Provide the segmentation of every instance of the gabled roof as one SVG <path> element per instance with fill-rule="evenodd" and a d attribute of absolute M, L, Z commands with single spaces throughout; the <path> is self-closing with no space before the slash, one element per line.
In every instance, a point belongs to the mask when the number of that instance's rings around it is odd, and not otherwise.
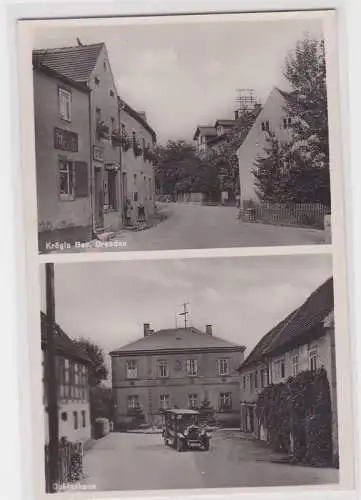
<path fill-rule="evenodd" d="M 296 102 L 297 95 L 297 91 L 287 92 L 282 90 L 277 87 L 275 87 L 277 90 L 281 95 L 288 103 L 292 105 L 293 104 Z"/>
<path fill-rule="evenodd" d="M 203 135 L 207 137 L 212 137 L 217 135 L 215 127 L 208 125 L 204 126 L 198 126 L 196 130 L 194 135 L 193 140 L 197 140 L 197 139 L 199 135 Z"/>
<path fill-rule="evenodd" d="M 240 371 L 244 368 L 262 360 L 264 357 L 269 356 L 278 352 L 284 352 L 293 346 L 303 342 L 306 336 L 315 338 L 324 332 L 324 320 L 332 312 L 334 307 L 333 292 L 333 278 L 330 278 L 313 292 L 309 297 L 299 308 L 295 310 L 265 335 L 258 343 L 238 369 Z"/>
<path fill-rule="evenodd" d="M 111 352 L 110 355 L 125 354 L 137 354 L 142 352 L 187 351 L 191 350 L 200 351 L 204 350 L 221 351 L 229 350 L 243 352 L 246 347 L 233 343 L 229 342 L 220 338 L 206 334 L 194 327 L 190 327 L 186 329 L 184 328 L 164 329 L 157 331 L 119 348 Z"/>
<path fill-rule="evenodd" d="M 83 45 L 49 49 L 33 50 L 33 63 L 35 67 L 45 67 L 75 82 L 88 82 L 88 81 L 95 66 L 100 52 L 104 46 L 104 43 L 97 43 L 99 44 Z"/>
<path fill-rule="evenodd" d="M 56 322 L 54 325 L 55 349 L 63 354 L 88 364 L 92 363 L 86 352 L 73 341 L 64 331 Z M 46 349 L 47 335 L 48 317 L 41 311 L 41 338 L 42 348 Z"/>

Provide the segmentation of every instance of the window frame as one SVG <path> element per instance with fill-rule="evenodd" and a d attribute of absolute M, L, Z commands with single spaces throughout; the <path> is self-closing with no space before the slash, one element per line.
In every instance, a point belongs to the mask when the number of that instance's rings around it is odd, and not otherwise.
<path fill-rule="evenodd" d="M 220 393 L 219 404 L 219 409 L 222 410 L 232 410 L 232 403 L 233 405 L 232 397 L 232 393 L 230 392 L 223 392 L 225 393 Z"/>
<path fill-rule="evenodd" d="M 139 397 L 140 396 L 136 394 L 132 394 L 127 396 L 127 409 L 132 409 L 139 408 L 140 406 Z M 132 404 L 128 404 L 131 402 L 132 400 Z"/>
<path fill-rule="evenodd" d="M 60 157 L 58 160 L 58 198 L 62 201 L 73 201 L 75 198 L 75 165 L 73 161 L 69 159 Z M 61 177 L 64 172 L 67 176 L 67 192 L 63 194 L 60 189 L 61 181 Z M 65 164 L 67 168 L 63 168 Z"/>
<path fill-rule="evenodd" d="M 161 394 L 160 397 L 160 409 L 165 410 L 169 409 L 170 405 L 170 398 L 169 394 Z"/>
<path fill-rule="evenodd" d="M 60 119 L 67 123 L 71 123 L 72 119 L 72 91 L 68 88 L 62 86 L 58 86 L 58 103 Z"/>
<path fill-rule="evenodd" d="M 198 394 L 194 393 L 190 393 L 192 394 L 188 394 L 187 403 L 188 410 L 189 409 L 197 409 L 199 404 L 199 401 Z"/>
<path fill-rule="evenodd" d="M 160 358 L 157 362 L 157 373 L 159 378 L 167 378 L 169 375 L 168 368 L 168 364 L 167 360 L 161 359 Z M 162 371 L 164 370 L 164 372 L 162 375 Z"/>
<path fill-rule="evenodd" d="M 308 356 L 309 358 L 309 370 L 312 371 L 316 371 L 317 369 L 317 363 L 318 357 L 317 346 L 309 348 Z M 312 367 L 313 362 L 314 360 L 314 367 Z"/>
<path fill-rule="evenodd" d="M 229 358 L 222 358 L 218 359 L 218 375 L 222 377 L 226 377 L 229 376 L 230 373 Z M 226 365 L 226 371 L 222 370 L 222 366 Z"/>
<path fill-rule="evenodd" d="M 133 380 L 138 378 L 138 363 L 136 359 L 130 359 L 126 360 L 126 379 L 129 380 Z M 129 368 L 129 364 L 133 364 L 134 362 L 134 368 Z M 129 374 L 133 371 L 134 371 L 134 375 L 129 376 L 131 375 Z"/>
<path fill-rule="evenodd" d="M 198 360 L 193 358 L 191 359 L 187 359 L 186 364 L 186 373 L 187 377 L 197 377 L 198 375 Z"/>

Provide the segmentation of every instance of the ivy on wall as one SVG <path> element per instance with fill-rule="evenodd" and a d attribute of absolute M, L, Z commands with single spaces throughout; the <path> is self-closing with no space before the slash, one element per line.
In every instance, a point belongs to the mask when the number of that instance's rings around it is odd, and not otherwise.
<path fill-rule="evenodd" d="M 326 465 L 332 463 L 332 418 L 330 389 L 326 371 L 322 368 L 316 371 L 304 371 L 282 383 L 269 385 L 259 394 L 256 406 L 256 413 L 260 423 L 268 431 L 268 441 L 274 449 L 289 453 L 293 461 L 299 462 L 311 465 Z"/>

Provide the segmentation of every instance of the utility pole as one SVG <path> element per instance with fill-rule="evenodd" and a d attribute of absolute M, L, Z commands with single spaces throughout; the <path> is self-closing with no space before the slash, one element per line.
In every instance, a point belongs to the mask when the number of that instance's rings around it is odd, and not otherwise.
<path fill-rule="evenodd" d="M 46 325 L 45 350 L 45 376 L 46 400 L 48 417 L 49 437 L 48 460 L 49 472 L 48 476 L 49 480 L 47 487 L 48 493 L 55 493 L 58 480 L 59 436 L 58 409 L 58 396 L 56 374 L 56 350 L 54 334 L 55 316 L 54 270 L 54 263 L 46 263 L 46 314 L 47 318 Z"/>
<path fill-rule="evenodd" d="M 188 307 L 189 303 L 184 303 L 182 304 L 183 308 L 183 312 L 178 314 L 180 315 L 178 316 L 184 316 L 184 328 L 187 329 L 188 321 L 187 321 L 189 313 L 188 309 L 187 311 L 187 305 Z"/>

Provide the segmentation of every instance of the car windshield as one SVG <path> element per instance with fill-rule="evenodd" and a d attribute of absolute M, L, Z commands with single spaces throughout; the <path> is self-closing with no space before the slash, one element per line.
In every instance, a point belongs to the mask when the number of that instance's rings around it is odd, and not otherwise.
<path fill-rule="evenodd" d="M 179 422 L 180 428 L 183 429 L 193 424 L 196 425 L 198 424 L 198 415 L 188 414 L 184 414 L 186 415 L 180 415 Z"/>

